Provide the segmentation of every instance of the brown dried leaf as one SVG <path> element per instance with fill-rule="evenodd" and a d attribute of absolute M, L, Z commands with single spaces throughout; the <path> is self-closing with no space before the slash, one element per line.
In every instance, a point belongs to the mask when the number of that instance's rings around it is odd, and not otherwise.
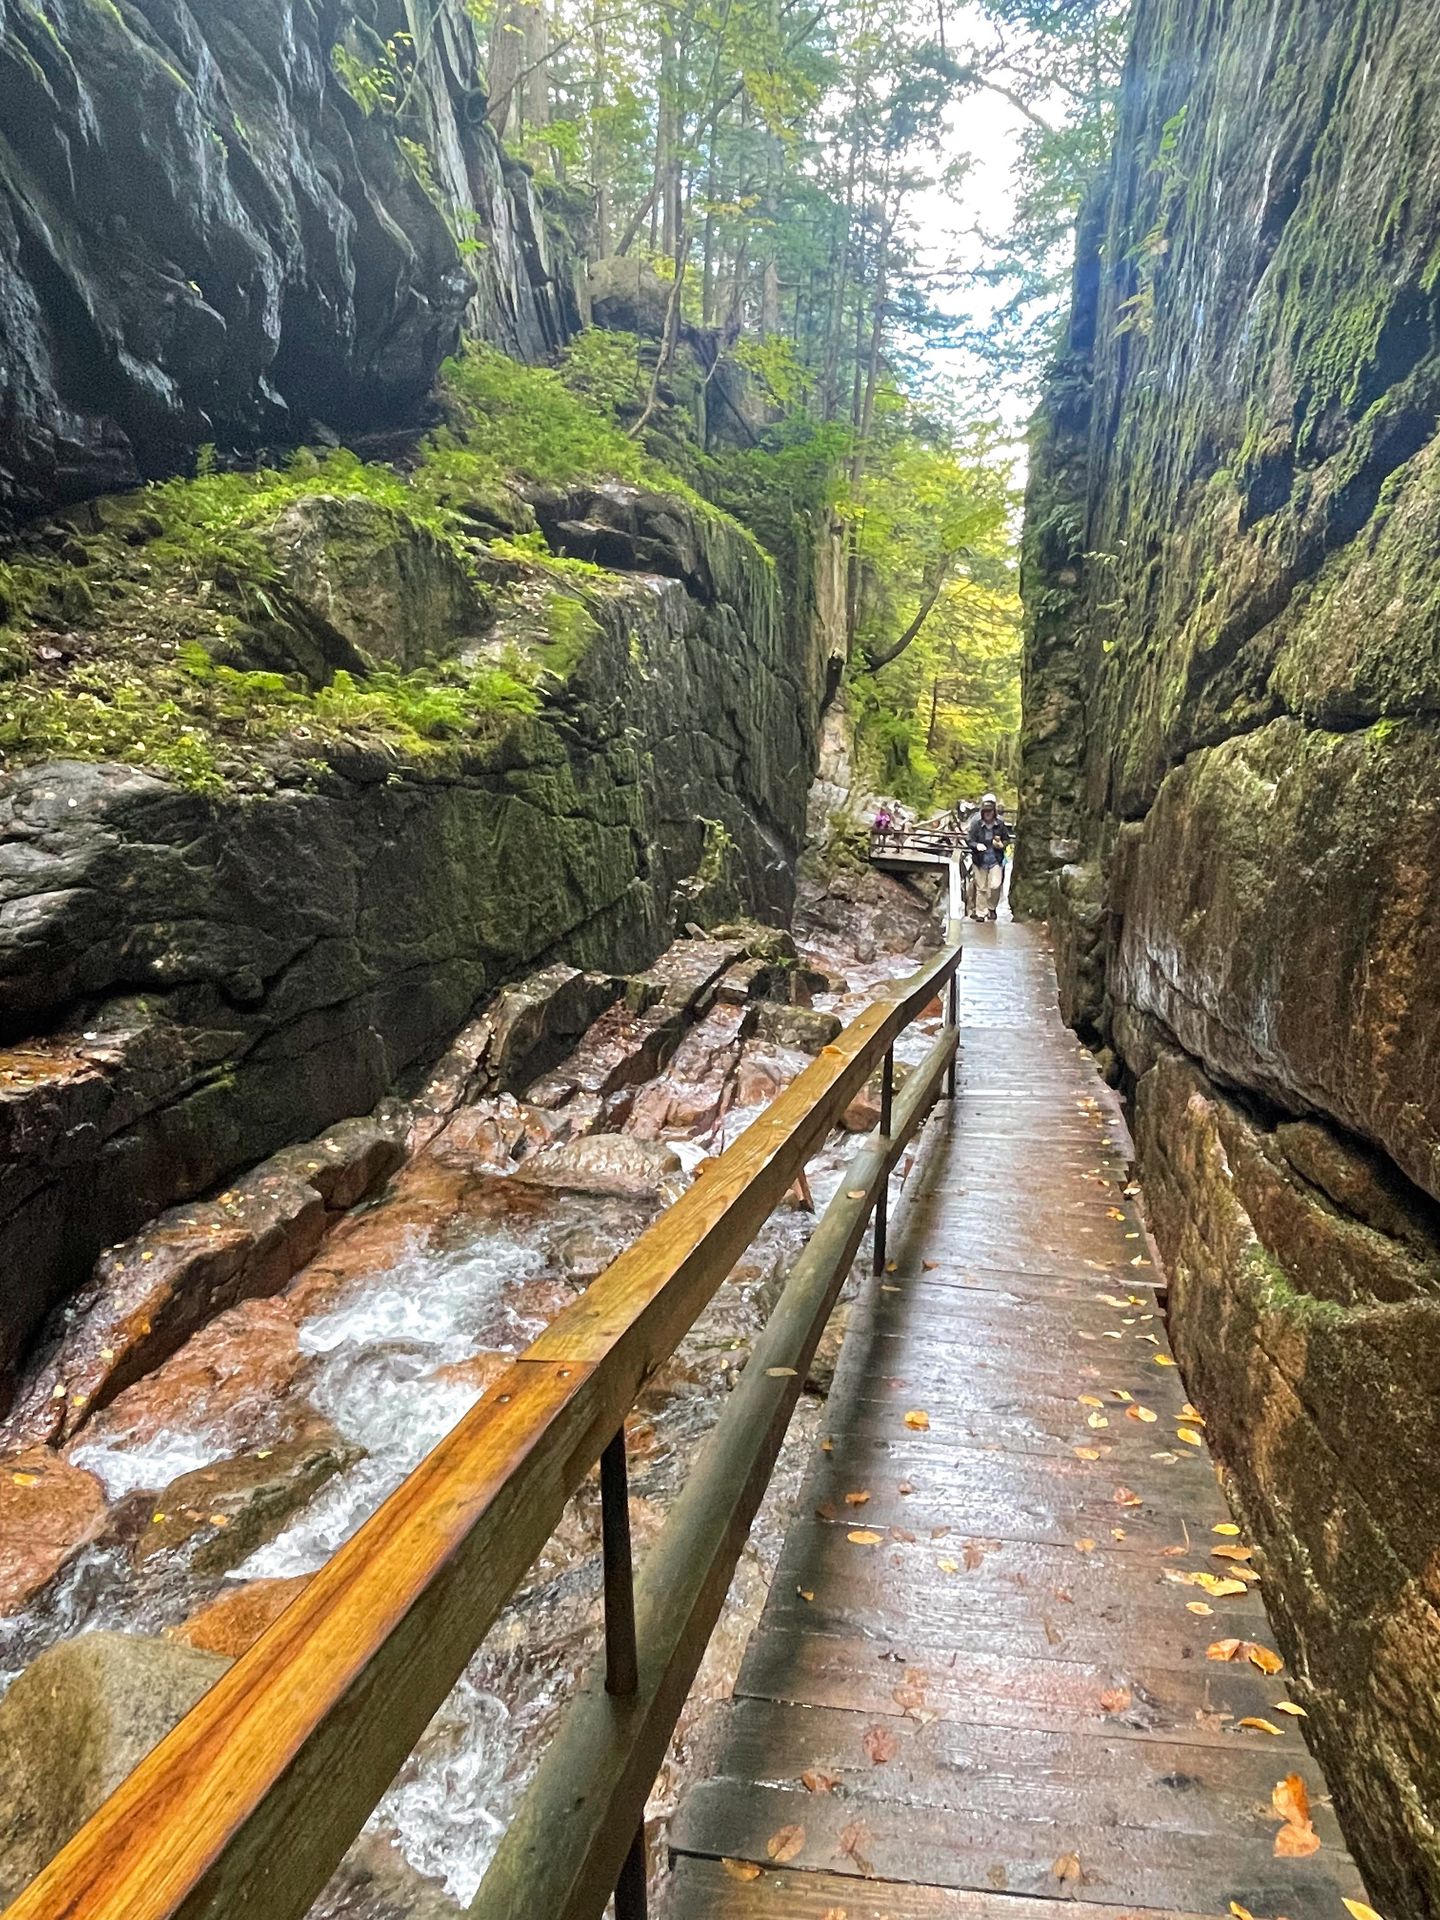
<path fill-rule="evenodd" d="M 1247 1641 L 1243 1643 L 1245 1655 L 1257 1668 L 1268 1675 L 1276 1674 L 1283 1669 L 1284 1662 L 1276 1653 L 1260 1644 Z"/>
<path fill-rule="evenodd" d="M 769 1838 L 766 1849 L 768 1857 L 777 1864 L 784 1864 L 795 1858 L 803 1849 L 806 1841 L 805 1827 L 797 1824 L 783 1826 Z"/>
<path fill-rule="evenodd" d="M 862 1747 L 873 1765 L 883 1765 L 893 1760 L 899 1749 L 899 1744 L 893 1731 L 879 1724 L 868 1728 L 862 1737 Z"/>
<path fill-rule="evenodd" d="M 1077 1539 L 1074 1543 L 1075 1550 L 1083 1554 L 1087 1554 L 1096 1550 L 1097 1542 L 1092 1538 Z"/>
<path fill-rule="evenodd" d="M 1242 1650 L 1248 1643 L 1235 1637 L 1222 1639 L 1210 1644 L 1207 1648 L 1207 1658 L 1218 1661 L 1231 1661 L 1243 1657 Z"/>
<path fill-rule="evenodd" d="M 743 1882 L 749 1882 L 758 1878 L 761 1872 L 760 1866 L 756 1863 L 723 1856 L 721 1864 L 727 1875 L 733 1879 Z"/>
<path fill-rule="evenodd" d="M 969 1540 L 964 1544 L 963 1555 L 964 1564 L 968 1570 L 977 1570 L 983 1563 L 985 1556 L 985 1551 L 981 1543 L 975 1540 Z"/>
<path fill-rule="evenodd" d="M 857 1490 L 848 1492 L 844 1496 L 846 1506 L 857 1507 L 862 1506 L 870 1500 L 871 1496 L 869 1490 Z"/>
<path fill-rule="evenodd" d="M 1057 1858 L 1052 1868 L 1052 1875 L 1063 1885 L 1079 1883 L 1084 1876 L 1079 1857 L 1073 1853 L 1066 1853 Z"/>
<path fill-rule="evenodd" d="M 1099 1695 L 1100 1706 L 1104 1712 L 1111 1714 L 1124 1712 L 1132 1704 L 1132 1695 L 1129 1689 L 1122 1687 L 1105 1690 Z"/>
<path fill-rule="evenodd" d="M 922 1706 L 925 1698 L 923 1690 L 915 1686 L 906 1686 L 892 1690 L 892 1698 L 907 1713 Z"/>
<path fill-rule="evenodd" d="M 805 1769 L 800 1776 L 801 1782 L 807 1791 L 816 1794 L 830 1794 L 839 1783 L 839 1775 L 820 1769 Z"/>
<path fill-rule="evenodd" d="M 1089 1461 L 1098 1461 L 1102 1456 L 1101 1450 L 1093 1447 L 1078 1447 L 1074 1449 L 1076 1457 Z"/>
<path fill-rule="evenodd" d="M 842 1856 L 849 1857 L 862 1875 L 870 1876 L 874 1871 L 872 1863 L 862 1851 L 869 1838 L 868 1830 L 864 1822 L 856 1821 L 848 1824 L 842 1829 L 838 1837 L 837 1852 Z"/>

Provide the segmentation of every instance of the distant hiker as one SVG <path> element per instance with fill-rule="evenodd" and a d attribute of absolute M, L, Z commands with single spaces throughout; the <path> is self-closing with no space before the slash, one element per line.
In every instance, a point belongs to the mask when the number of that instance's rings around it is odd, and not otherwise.
<path fill-rule="evenodd" d="M 873 818 L 873 831 L 882 848 L 894 827 L 894 817 L 888 804 L 882 801 L 877 808 Z"/>
<path fill-rule="evenodd" d="M 1009 830 L 993 793 L 986 793 L 979 810 L 970 820 L 966 837 L 974 868 L 974 918 L 994 921 L 1003 886 L 1005 853 L 1009 843 Z"/>

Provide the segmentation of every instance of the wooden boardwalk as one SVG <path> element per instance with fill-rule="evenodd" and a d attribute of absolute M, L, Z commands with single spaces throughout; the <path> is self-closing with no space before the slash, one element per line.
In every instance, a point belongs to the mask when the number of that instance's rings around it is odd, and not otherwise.
<path fill-rule="evenodd" d="M 829 1406 L 829 1426 L 719 1739 L 719 1762 L 683 1798 L 671 1830 L 676 1869 L 664 1912 L 678 1920 L 1038 1920 L 1040 1900 L 1068 1899 L 1089 1916 L 1138 1911 L 1229 1916 L 1232 1902 L 1258 1920 L 1345 1920 L 1341 1896 L 1364 1897 L 1297 1720 L 1283 1711 L 1287 1676 L 1206 1653 L 1222 1639 L 1274 1646 L 1257 1592 L 1217 1593 L 1188 1576 L 1234 1577 L 1238 1563 L 1212 1550 L 1240 1546 L 1170 1354 L 1144 1239 L 1124 1191 L 1123 1140 L 1108 1091 L 1057 1015 L 1049 952 L 1032 929 L 1004 924 L 971 931 L 962 978 L 963 1070 L 952 1120 L 918 1176 L 889 1272 L 871 1285 L 854 1313 Z M 1307 1784 L 1318 1851 L 1278 1858 L 1273 1788 L 1293 1772 Z"/>

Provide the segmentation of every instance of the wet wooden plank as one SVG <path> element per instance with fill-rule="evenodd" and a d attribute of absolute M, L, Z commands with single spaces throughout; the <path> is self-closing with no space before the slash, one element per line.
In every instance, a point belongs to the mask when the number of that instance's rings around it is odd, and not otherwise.
<path fill-rule="evenodd" d="M 840 1913 L 848 1920 L 1057 1920 L 1053 1904 L 999 1893 L 941 1889 L 885 1882 L 866 1883 L 821 1871 L 796 1873 L 766 1868 L 748 1882 L 740 1881 L 717 1860 L 684 1857 L 677 1862 L 665 1907 L 668 1920 L 835 1920 Z M 1082 1899 L 1067 1901 L 1064 1920 L 1114 1920 L 1114 1910 Z M 1131 1920 L 1209 1920 L 1205 1917 L 1134 1908 Z"/>
<path fill-rule="evenodd" d="M 963 1806 L 918 1806 L 871 1791 L 862 1795 L 819 1794 L 725 1777 L 699 1782 L 682 1803 L 672 1832 L 676 1850 L 767 1863 L 776 1834 L 797 1826 L 804 1836 L 788 1864 L 795 1877 L 820 1869 L 861 1883 L 870 1878 L 929 1886 L 986 1889 L 1031 1897 L 1062 1897 L 1072 1892 L 1110 1906 L 1188 1907 L 1224 1913 L 1232 1900 L 1256 1914 L 1286 1914 L 1290 1920 L 1333 1920 L 1342 1894 L 1363 1900 L 1362 1884 L 1347 1856 L 1334 1844 L 1299 1862 L 1272 1856 L 1276 1824 L 1257 1803 L 1245 1823 L 1222 1834 L 1164 1822 L 1136 1824 L 1098 1787 L 1092 1805 L 1064 1803 L 1053 1813 L 1043 1800 L 1009 1818 Z M 1178 1788 L 1173 1795 L 1176 1813 L 1192 1796 Z M 1067 1877 L 1069 1860 L 1078 1862 L 1078 1880 Z"/>
<path fill-rule="evenodd" d="M 871 1718 L 915 1712 L 912 1695 L 920 1693 L 924 1710 L 982 1725 L 1076 1732 L 1224 1747 L 1248 1744 L 1271 1756 L 1279 1773 L 1306 1760 L 1299 1725 L 1276 1707 L 1288 1697 L 1284 1675 L 1266 1677 L 1247 1662 L 1214 1662 L 1193 1657 L 1168 1668 L 1150 1664 L 1151 1649 L 1109 1639 L 1091 1660 L 1000 1655 L 989 1642 L 979 1652 L 911 1640 L 902 1650 L 855 1636 L 812 1630 L 804 1634 L 759 1633 L 753 1638 L 736 1688 L 739 1696 L 844 1708 Z M 1267 1719 L 1279 1735 L 1238 1725 L 1246 1717 Z"/>

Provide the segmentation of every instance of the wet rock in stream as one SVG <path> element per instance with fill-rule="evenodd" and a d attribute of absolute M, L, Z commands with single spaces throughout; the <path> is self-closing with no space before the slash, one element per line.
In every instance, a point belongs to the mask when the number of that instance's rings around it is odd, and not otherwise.
<path fill-rule="evenodd" d="M 0 1703 L 0 1800 L 8 1813 L 0 1834 L 0 1903 L 9 1903 L 229 1665 L 228 1661 L 189 1647 L 141 1637 L 103 1632 L 83 1634 L 44 1653 L 13 1685 Z"/>

